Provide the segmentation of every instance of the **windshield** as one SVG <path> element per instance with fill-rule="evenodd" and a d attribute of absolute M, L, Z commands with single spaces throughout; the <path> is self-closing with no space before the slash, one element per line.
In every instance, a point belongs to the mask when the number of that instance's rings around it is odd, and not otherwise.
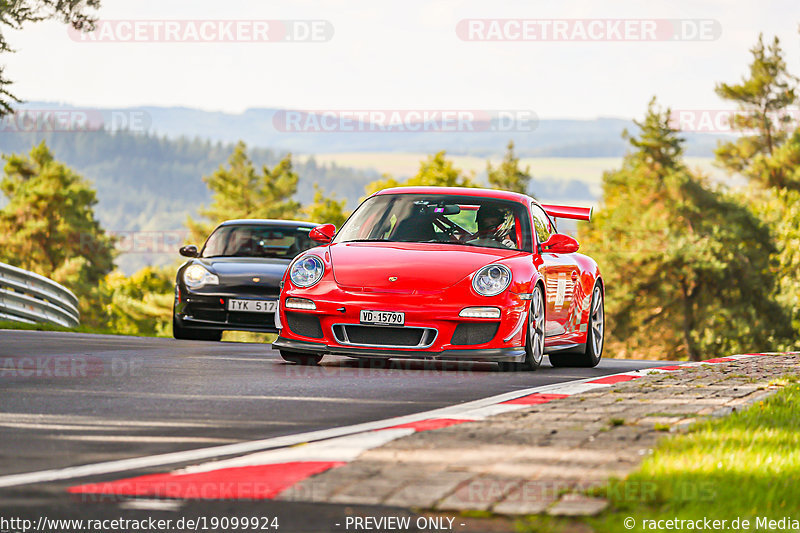
<path fill-rule="evenodd" d="M 318 245 L 309 238 L 310 227 L 274 225 L 250 225 L 227 225 L 217 228 L 208 239 L 201 253 L 201 257 L 248 257 L 292 259 L 301 252 Z"/>
<path fill-rule="evenodd" d="M 373 241 L 438 243 L 532 251 L 532 239 L 530 220 L 525 205 L 517 202 L 469 196 L 402 194 L 374 196 L 366 200 L 348 220 L 337 235 L 333 242 Z"/>

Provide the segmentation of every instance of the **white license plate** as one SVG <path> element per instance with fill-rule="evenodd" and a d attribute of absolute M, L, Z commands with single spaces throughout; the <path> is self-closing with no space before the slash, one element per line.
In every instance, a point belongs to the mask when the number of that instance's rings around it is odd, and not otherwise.
<path fill-rule="evenodd" d="M 264 313 L 274 313 L 277 309 L 277 300 L 252 300 L 228 299 L 227 309 L 230 311 Z"/>
<path fill-rule="evenodd" d="M 375 324 L 398 325 L 404 325 L 404 313 L 399 312 L 368 310 L 360 310 L 360 322 L 364 324 Z"/>

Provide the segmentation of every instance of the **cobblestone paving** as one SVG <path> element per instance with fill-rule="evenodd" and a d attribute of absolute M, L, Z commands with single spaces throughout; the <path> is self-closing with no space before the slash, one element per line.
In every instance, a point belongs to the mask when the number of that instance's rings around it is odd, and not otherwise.
<path fill-rule="evenodd" d="M 582 495 L 586 489 L 605 486 L 610 477 L 626 477 L 661 439 L 694 423 L 699 417 L 725 415 L 761 399 L 781 388 L 776 379 L 798 373 L 798 356 L 761 356 L 722 364 L 691 367 L 672 373 L 652 373 L 638 379 L 593 392 L 586 392 L 526 409 L 432 431 L 418 432 L 362 454 L 357 460 L 304 481 L 279 497 L 284 500 L 386 505 L 444 511 L 482 510 L 511 515 L 547 513 L 566 516 L 598 513 L 607 505 L 605 500 Z"/>

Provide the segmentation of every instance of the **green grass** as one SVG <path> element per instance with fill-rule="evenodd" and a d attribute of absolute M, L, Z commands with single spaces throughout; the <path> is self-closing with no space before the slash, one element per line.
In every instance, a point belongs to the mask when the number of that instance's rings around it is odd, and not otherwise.
<path fill-rule="evenodd" d="M 642 520 L 681 519 L 715 519 L 731 521 L 739 517 L 750 520 L 750 530 L 756 530 L 755 517 L 778 519 L 788 517 L 800 518 L 800 386 L 793 383 L 766 400 L 757 403 L 748 409 L 723 418 L 700 422 L 687 433 L 662 440 L 651 457 L 645 460 L 640 469 L 623 481 L 615 481 L 598 493 L 611 499 L 611 511 L 586 522 L 598 532 L 643 531 Z M 632 516 L 637 522 L 633 529 L 624 528 L 623 520 Z"/>
<path fill-rule="evenodd" d="M 793 383 L 797 383 L 800 378 L 800 376 L 788 374 L 772 380 L 769 383 L 770 386 L 785 386 Z"/>

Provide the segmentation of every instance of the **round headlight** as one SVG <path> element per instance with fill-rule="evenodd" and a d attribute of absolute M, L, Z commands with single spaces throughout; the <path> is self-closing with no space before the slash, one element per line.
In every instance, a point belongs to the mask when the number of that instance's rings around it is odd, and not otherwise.
<path fill-rule="evenodd" d="M 193 264 L 184 270 L 183 277 L 184 283 L 190 288 L 196 289 L 208 285 L 219 285 L 219 278 L 202 266 L 198 264 Z"/>
<path fill-rule="evenodd" d="M 494 296 L 500 294 L 510 285 L 512 277 L 511 271 L 505 265 L 497 264 L 493 264 L 482 268 L 475 274 L 472 284 L 477 293 L 484 296 Z"/>
<path fill-rule="evenodd" d="M 322 278 L 324 271 L 324 266 L 321 260 L 314 255 L 308 255 L 294 262 L 290 271 L 290 278 L 293 284 L 299 287 L 309 287 L 315 284 Z"/>

